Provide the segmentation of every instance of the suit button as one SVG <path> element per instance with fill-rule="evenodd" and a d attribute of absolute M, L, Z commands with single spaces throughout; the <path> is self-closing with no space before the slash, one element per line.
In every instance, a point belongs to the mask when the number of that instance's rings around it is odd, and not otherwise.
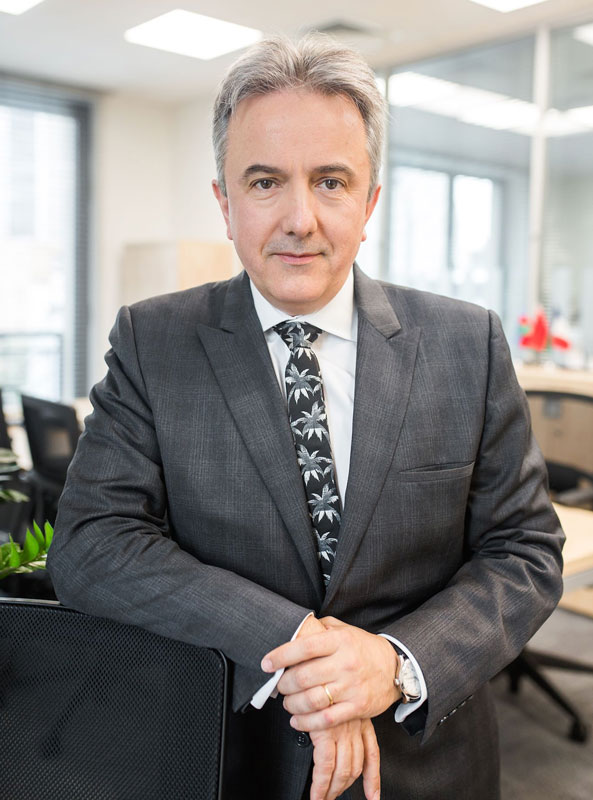
<path fill-rule="evenodd" d="M 297 746 L 302 747 L 302 748 L 307 747 L 311 744 L 311 740 L 309 735 L 305 732 L 298 732 L 296 739 Z"/>

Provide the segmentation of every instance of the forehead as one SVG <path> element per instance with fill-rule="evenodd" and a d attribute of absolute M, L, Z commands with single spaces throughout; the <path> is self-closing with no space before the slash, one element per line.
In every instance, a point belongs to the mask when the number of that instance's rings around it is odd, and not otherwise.
<path fill-rule="evenodd" d="M 227 146 L 227 166 L 239 165 L 235 162 L 277 163 L 298 160 L 302 163 L 313 163 L 320 158 L 319 163 L 329 163 L 337 158 L 347 157 L 361 168 L 368 164 L 365 126 L 360 112 L 350 99 L 340 95 L 327 95 L 307 90 L 290 90 L 254 96 L 241 101 L 229 123 Z"/>

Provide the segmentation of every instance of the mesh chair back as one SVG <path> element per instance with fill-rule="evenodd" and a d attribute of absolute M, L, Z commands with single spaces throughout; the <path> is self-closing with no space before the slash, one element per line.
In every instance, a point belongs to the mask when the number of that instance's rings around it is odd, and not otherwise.
<path fill-rule="evenodd" d="M 548 467 L 551 489 L 560 492 L 575 487 L 584 478 L 593 482 L 593 396 L 538 390 L 526 390 L 531 413 L 534 434 L 542 451 Z"/>
<path fill-rule="evenodd" d="M 74 454 L 80 433 L 80 429 L 74 407 L 26 395 L 21 395 L 23 416 L 31 453 L 31 457 L 35 471 L 44 477 L 63 482 L 65 481 L 67 468 Z"/>
<path fill-rule="evenodd" d="M 224 729 L 227 689 L 227 668 L 223 654 L 158 636 L 139 628 L 81 614 L 52 603 L 0 600 L 0 796 L 9 800 L 220 800 Z"/>
<path fill-rule="evenodd" d="M 0 388 L 0 449 L 11 449 L 12 445 L 10 437 L 8 433 L 8 429 L 6 419 L 4 414 L 2 396 L 2 391 Z"/>

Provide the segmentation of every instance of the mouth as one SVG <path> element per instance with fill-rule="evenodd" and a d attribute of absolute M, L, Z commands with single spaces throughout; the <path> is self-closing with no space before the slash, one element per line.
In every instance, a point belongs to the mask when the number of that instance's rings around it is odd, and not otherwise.
<path fill-rule="evenodd" d="M 274 253 L 283 263 L 291 265 L 303 265 L 312 262 L 319 254 L 318 252 L 304 253 L 280 252 Z"/>

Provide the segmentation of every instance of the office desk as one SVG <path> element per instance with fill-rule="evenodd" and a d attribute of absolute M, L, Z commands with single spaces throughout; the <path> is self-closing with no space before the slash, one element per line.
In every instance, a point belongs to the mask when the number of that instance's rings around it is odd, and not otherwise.
<path fill-rule="evenodd" d="M 519 383 L 524 390 L 540 390 L 564 392 L 593 396 L 593 371 L 575 370 L 532 365 L 514 364 Z"/>
<path fill-rule="evenodd" d="M 588 584 L 593 584 L 593 511 L 558 505 L 554 506 L 566 535 L 566 542 L 563 553 L 564 559 L 564 593 L 559 605 L 563 608 L 593 617 L 593 588 Z"/>

